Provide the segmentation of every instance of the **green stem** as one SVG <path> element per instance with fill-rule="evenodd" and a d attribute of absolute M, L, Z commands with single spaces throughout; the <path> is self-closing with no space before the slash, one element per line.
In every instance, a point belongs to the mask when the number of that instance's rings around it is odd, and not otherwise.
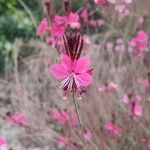
<path fill-rule="evenodd" d="M 82 124 L 79 112 L 75 98 L 75 93 L 73 89 L 73 101 L 75 109 L 77 116 L 80 127 L 82 134 L 83 141 L 84 145 L 84 149 L 86 150 L 86 146 L 84 138 L 84 133 L 83 124 Z"/>

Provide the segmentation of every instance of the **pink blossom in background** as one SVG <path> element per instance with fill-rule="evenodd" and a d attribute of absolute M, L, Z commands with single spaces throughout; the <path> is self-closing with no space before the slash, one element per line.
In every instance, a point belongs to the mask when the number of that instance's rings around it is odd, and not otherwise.
<path fill-rule="evenodd" d="M 140 83 L 147 88 L 150 88 L 150 80 L 148 79 L 142 79 L 144 80 L 139 80 L 139 84 Z"/>
<path fill-rule="evenodd" d="M 64 149 L 69 143 L 68 139 L 64 137 L 59 137 L 57 140 L 58 147 L 61 149 Z"/>
<path fill-rule="evenodd" d="M 142 117 L 143 111 L 143 109 L 140 102 L 138 101 L 136 101 L 132 103 L 132 111 L 134 116 L 137 116 Z"/>
<path fill-rule="evenodd" d="M 7 141 L 5 137 L 0 135 L 0 150 L 7 150 L 6 147 Z"/>
<path fill-rule="evenodd" d="M 76 113 L 72 111 L 67 109 L 68 110 L 60 110 L 57 108 L 53 108 L 50 112 L 50 117 L 55 120 L 59 122 L 61 124 L 71 123 L 72 124 L 76 123 L 77 119 L 77 117 Z"/>
<path fill-rule="evenodd" d="M 147 49 L 148 45 L 148 34 L 146 32 L 142 31 L 138 31 L 135 37 L 132 38 L 128 43 L 128 44 L 130 47 L 134 47 L 135 49 L 136 56 L 137 55 L 141 55 L 144 51 L 145 50 Z"/>
<path fill-rule="evenodd" d="M 59 122 L 61 124 L 66 124 L 69 120 L 69 116 L 67 112 L 58 110 L 57 108 L 53 108 L 50 113 L 50 117 L 55 120 Z"/>
<path fill-rule="evenodd" d="M 84 134 L 84 139 L 87 141 L 91 141 L 92 139 L 92 133 L 90 131 L 86 131 Z"/>
<path fill-rule="evenodd" d="M 108 52 L 112 52 L 113 50 L 113 46 L 114 46 L 112 42 L 107 42 L 106 45 L 106 49 Z"/>
<path fill-rule="evenodd" d="M 118 125 L 112 122 L 109 122 L 105 124 L 105 128 L 111 135 L 116 137 L 117 135 L 117 137 L 120 136 L 121 136 L 123 129 Z"/>
<path fill-rule="evenodd" d="M 83 20 L 84 22 L 88 22 L 88 10 L 87 9 L 83 9 L 83 11 L 82 11 L 80 16 Z"/>
<path fill-rule="evenodd" d="M 19 112 L 15 112 L 6 117 L 6 121 L 11 124 L 25 125 L 27 121 L 27 119 L 25 115 Z"/>
<path fill-rule="evenodd" d="M 68 25 L 70 25 L 70 27 L 74 29 L 74 28 L 78 28 L 76 29 L 80 28 L 79 15 L 77 13 L 73 13 L 71 12 L 68 17 L 67 22 Z"/>
<path fill-rule="evenodd" d="M 108 0 L 94 0 L 97 5 L 105 5 L 107 1 Z"/>
<path fill-rule="evenodd" d="M 123 97 L 122 101 L 126 104 L 130 103 L 129 102 L 129 96 L 125 94 Z"/>
<path fill-rule="evenodd" d="M 37 29 L 36 34 L 38 36 L 40 36 L 44 34 L 48 29 L 48 24 L 46 18 L 44 18 L 41 22 Z"/>
<path fill-rule="evenodd" d="M 122 1 L 126 4 L 130 4 L 134 1 L 132 0 L 124 0 Z"/>
<path fill-rule="evenodd" d="M 108 83 L 107 83 L 100 86 L 99 89 L 100 92 L 113 92 L 118 91 L 118 85 L 116 83 L 112 82 Z"/>

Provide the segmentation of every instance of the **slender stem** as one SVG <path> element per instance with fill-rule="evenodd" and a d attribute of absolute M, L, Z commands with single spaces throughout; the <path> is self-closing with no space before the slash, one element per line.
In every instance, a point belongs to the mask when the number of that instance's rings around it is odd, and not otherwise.
<path fill-rule="evenodd" d="M 84 149 L 86 150 L 86 144 L 84 138 L 84 131 L 82 122 L 80 116 L 77 104 L 75 98 L 75 92 L 73 89 L 73 101 L 75 109 L 77 116 L 80 127 L 82 134 L 83 141 L 84 145 Z"/>

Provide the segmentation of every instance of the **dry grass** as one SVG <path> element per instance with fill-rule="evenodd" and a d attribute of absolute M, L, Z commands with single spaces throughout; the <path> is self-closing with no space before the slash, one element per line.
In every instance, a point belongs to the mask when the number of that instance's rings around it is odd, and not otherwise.
<path fill-rule="evenodd" d="M 100 40 L 101 49 L 94 49 L 94 38 L 96 37 L 100 38 L 98 33 L 95 37 L 91 37 L 92 45 L 89 54 L 92 59 L 92 66 L 94 69 L 94 82 L 83 96 L 83 100 L 77 100 L 81 118 L 84 128 L 90 130 L 93 135 L 93 140 L 87 143 L 88 150 L 146 150 L 150 149 L 150 142 L 148 145 L 141 143 L 141 138 L 144 136 L 150 137 L 150 118 L 149 120 L 150 105 L 147 101 L 149 95 L 145 94 L 145 90 L 137 81 L 138 78 L 144 78 L 150 70 L 150 53 L 146 52 L 146 58 L 142 61 L 133 61 L 133 58 L 125 51 L 119 53 L 107 53 L 104 46 L 110 37 L 119 32 L 116 28 L 111 29 L 104 34 Z M 31 40 L 29 43 L 25 44 L 20 40 L 16 40 L 14 44 L 14 51 L 15 55 L 14 60 L 14 73 L 7 77 L 0 77 L 0 133 L 7 137 L 10 148 L 17 150 L 39 149 L 50 150 L 56 150 L 56 142 L 55 144 L 56 137 L 66 134 L 70 134 L 69 140 L 78 143 L 80 147 L 78 147 L 71 142 L 66 150 L 72 150 L 83 149 L 79 130 L 75 129 L 71 129 L 67 126 L 61 131 L 59 126 L 50 120 L 48 113 L 50 109 L 56 105 L 61 108 L 65 108 L 70 107 L 74 109 L 71 97 L 69 100 L 69 105 L 63 98 L 63 93 L 59 87 L 59 83 L 50 75 L 48 67 L 50 64 L 58 60 L 58 56 L 56 50 L 49 47 L 39 40 Z M 142 105 L 144 109 L 144 113 L 141 118 L 131 119 L 132 118 L 126 119 L 126 117 L 128 110 L 126 106 L 122 103 L 122 98 L 125 93 L 131 93 L 140 94 L 142 98 Z M 23 113 L 28 117 L 27 126 L 19 128 L 6 125 L 3 118 L 7 112 L 11 112 L 14 111 L 19 111 Z M 121 138 L 115 140 L 110 137 L 104 128 L 105 122 L 112 120 L 115 115 L 115 121 L 123 127 L 123 133 Z M 115 93 L 105 94 L 100 93 L 98 90 L 99 85 L 108 81 L 113 81 L 119 85 L 119 91 Z M 148 0 L 138 1 L 136 8 L 138 14 L 145 14 L 149 19 L 149 13 L 150 3 Z M 26 48 L 29 55 L 24 58 L 18 59 L 18 55 L 23 47 Z M 125 27 L 121 30 L 123 38 L 126 38 L 130 32 L 131 29 Z M 149 31 L 150 30 L 148 22 L 145 25 L 145 30 Z M 128 23 L 133 24 L 137 21 L 131 23 L 129 18 Z M 136 25 L 135 24 L 134 29 L 135 32 Z"/>

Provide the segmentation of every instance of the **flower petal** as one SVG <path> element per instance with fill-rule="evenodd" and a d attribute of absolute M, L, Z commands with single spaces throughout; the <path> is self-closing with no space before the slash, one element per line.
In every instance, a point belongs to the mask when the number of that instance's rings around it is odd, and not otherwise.
<path fill-rule="evenodd" d="M 90 58 L 86 57 L 82 57 L 80 58 L 75 62 L 75 66 L 74 69 L 75 73 L 83 73 L 87 72 L 88 69 L 89 71 L 90 63 Z"/>
<path fill-rule="evenodd" d="M 87 73 L 85 73 L 78 75 L 74 76 L 75 81 L 76 85 L 80 86 L 78 87 L 83 86 L 87 86 L 91 84 L 93 80 L 92 81 L 92 76 L 91 75 Z"/>
<path fill-rule="evenodd" d="M 59 79 L 63 79 L 67 77 L 68 76 L 68 72 L 64 66 L 60 64 L 55 64 L 50 67 L 50 71 L 53 75 L 55 78 Z"/>
<path fill-rule="evenodd" d="M 66 70 L 70 71 L 73 66 L 73 63 L 71 59 L 69 59 L 71 58 L 66 55 L 63 55 L 61 61 L 62 66 L 66 68 Z"/>

